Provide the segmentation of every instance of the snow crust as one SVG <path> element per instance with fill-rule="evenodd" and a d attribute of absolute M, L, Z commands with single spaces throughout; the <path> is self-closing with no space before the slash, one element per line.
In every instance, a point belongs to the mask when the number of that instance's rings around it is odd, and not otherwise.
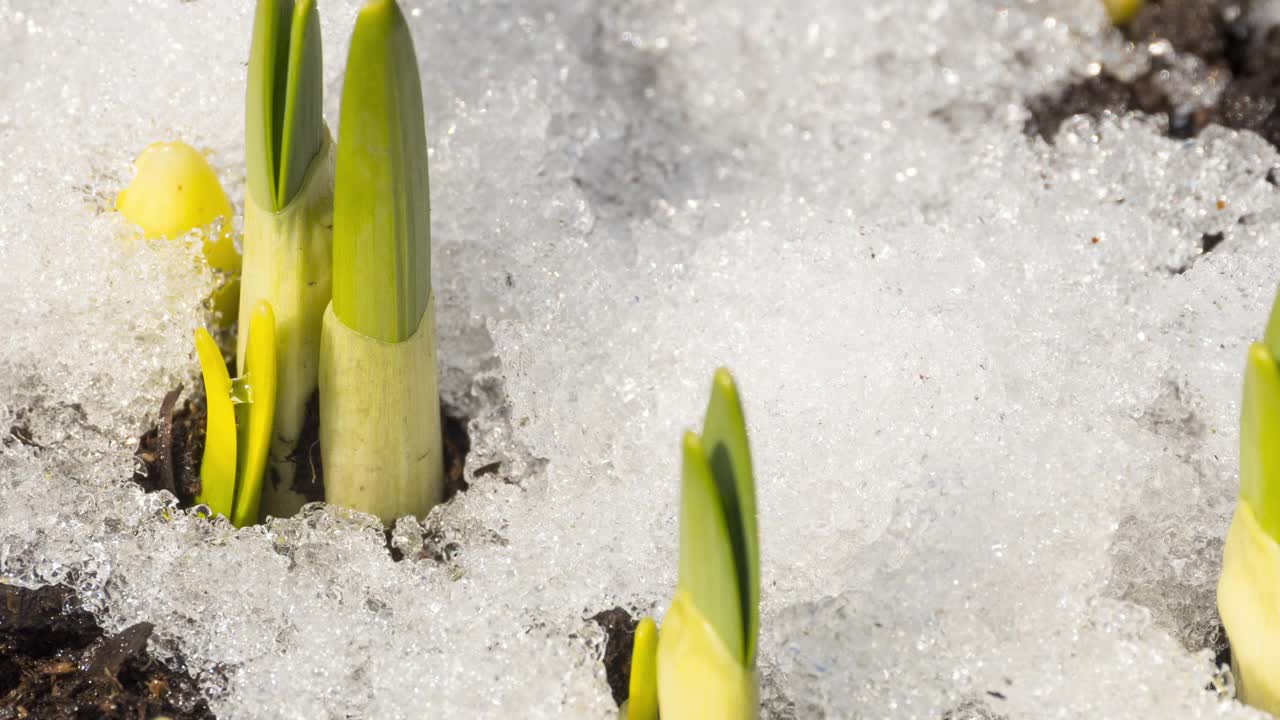
<path fill-rule="evenodd" d="M 182 139 L 206 150 L 238 207 L 244 199 L 242 101 L 252 2 L 0 2 L 0 429 L 22 424 L 43 448 L 0 445 L 0 582 L 74 585 L 109 628 L 153 621 L 160 655 L 183 654 L 222 718 L 609 718 L 615 713 L 600 661 L 604 636 L 587 617 L 616 605 L 660 616 L 675 584 L 679 434 L 699 424 L 714 367 L 731 366 L 744 396 L 758 475 L 763 574 L 761 667 L 765 718 L 1247 718 L 1255 713 L 1203 690 L 1213 677 L 1214 587 L 1235 492 L 1240 379 L 1246 343 L 1261 333 L 1276 284 L 1280 204 L 1266 174 L 1280 159 L 1259 137 L 1212 127 L 1192 141 L 1168 140 L 1153 119 L 1069 120 L 1052 145 L 1022 134 L 1025 98 L 1108 65 L 1142 64 L 1093 4 L 1072 1 L 570 0 L 403 1 L 419 48 L 430 137 L 435 270 L 443 393 L 472 417 L 469 470 L 502 463 L 424 521 L 401 521 L 393 540 L 407 554 L 438 558 L 392 562 L 377 524 L 331 507 L 241 532 L 173 509 L 173 499 L 131 486 L 132 449 L 168 388 L 197 381 L 191 338 L 213 283 L 191 242 L 134 242 L 111 206 L 137 152 L 154 140 Z M 322 2 L 328 118 L 335 124 L 355 0 Z M 1200 254 L 1205 233 L 1224 234 L 1214 253 Z"/>

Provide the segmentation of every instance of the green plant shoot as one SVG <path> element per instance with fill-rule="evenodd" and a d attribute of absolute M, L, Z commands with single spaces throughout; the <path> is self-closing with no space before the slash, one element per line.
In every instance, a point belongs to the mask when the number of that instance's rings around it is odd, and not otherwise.
<path fill-rule="evenodd" d="M 1280 370 L 1275 359 L 1280 355 L 1280 300 L 1278 296 L 1262 342 L 1254 342 L 1249 349 L 1245 373 L 1240 442 L 1240 495 L 1224 548 L 1222 575 L 1218 587 L 1218 608 L 1232 647 L 1232 666 L 1239 699 L 1272 714 L 1280 713 L 1280 534 Z"/>
<path fill-rule="evenodd" d="M 630 673 L 628 699 L 624 703 L 620 713 L 620 720 L 658 720 L 657 657 L 658 630 L 654 620 L 646 616 L 638 624 L 635 631 Z"/>
<path fill-rule="evenodd" d="M 258 0 L 250 54 L 246 106 L 247 179 L 250 192 L 259 207 L 274 212 L 284 209 L 300 191 L 311 164 L 324 148 L 328 133 L 322 119 L 322 48 L 318 14 L 314 0 Z"/>
<path fill-rule="evenodd" d="M 387 524 L 404 515 L 424 516 L 440 499 L 443 486 L 442 442 L 439 421 L 434 304 L 430 276 L 430 219 L 426 134 L 416 55 L 405 18 L 394 0 L 371 0 L 359 13 L 349 52 L 341 109 L 342 141 L 337 154 L 333 248 L 333 299 L 324 317 L 320 361 L 320 435 L 327 501 L 377 515 Z"/>
<path fill-rule="evenodd" d="M 258 521 L 264 476 L 272 434 L 276 396 L 275 320 L 270 304 L 261 301 L 249 319 L 242 319 L 250 328 L 244 375 L 233 382 L 213 337 L 203 328 L 196 332 L 197 353 L 201 364 L 207 403 L 206 440 L 201 469 L 201 491 L 196 500 L 208 506 L 213 513 L 226 516 L 237 528 L 253 524 Z"/>
<path fill-rule="evenodd" d="M 307 455 L 297 447 L 305 423 L 308 404 L 317 388 L 320 337 L 324 311 L 331 298 L 332 271 L 333 145 L 322 117 L 323 85 L 319 17 L 314 0 L 259 0 L 255 19 L 246 98 L 246 162 L 248 188 L 245 211 L 244 250 L 240 306 L 249 309 L 266 300 L 276 312 L 279 369 L 278 408 L 269 461 L 276 481 L 267 483 L 263 495 L 263 513 L 282 517 L 294 514 L 307 499 L 295 489 L 297 459 Z M 248 328 L 242 323 L 237 340 L 237 370 L 244 372 Z"/>
<path fill-rule="evenodd" d="M 702 436 L 689 432 L 684 436 L 680 526 L 680 561 L 677 591 L 659 634 L 657 652 L 657 697 L 659 713 L 664 720 L 685 720 L 713 717 L 729 720 L 746 720 L 758 717 L 756 649 L 758 632 L 759 558 L 754 477 L 743 413 L 733 377 L 723 368 L 716 372 Z M 644 676 L 649 660 L 639 653 L 633 654 L 632 674 Z M 633 720 L 647 720 L 648 715 L 628 715 Z"/>

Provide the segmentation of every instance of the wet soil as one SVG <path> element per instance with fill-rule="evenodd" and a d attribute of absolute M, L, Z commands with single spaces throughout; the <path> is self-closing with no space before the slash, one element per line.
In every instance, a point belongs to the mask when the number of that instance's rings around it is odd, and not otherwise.
<path fill-rule="evenodd" d="M 183 388 L 179 386 L 165 395 L 161 403 L 158 423 L 141 436 L 135 455 L 137 462 L 133 480 L 148 492 L 167 490 L 177 497 L 182 507 L 192 507 L 200 490 L 199 470 L 204 446 L 206 413 L 203 393 L 179 404 Z"/>
<path fill-rule="evenodd" d="M 292 490 L 300 494 L 310 502 L 324 501 L 323 471 L 319 437 L 319 394 L 315 391 L 308 400 L 303 426 L 295 452 L 287 458 L 294 463 L 295 470 Z M 280 481 L 273 473 L 269 481 L 278 485 Z"/>
<path fill-rule="evenodd" d="M 45 720 L 139 720 L 164 716 L 176 720 L 209 720 L 214 718 L 195 681 L 183 669 L 150 656 L 146 648 L 153 626 L 141 622 L 115 634 L 105 634 L 90 614 L 79 607 L 71 590 L 60 585 L 33 590 L 0 584 L 0 720 L 36 719 Z"/>
<path fill-rule="evenodd" d="M 1217 634 L 1211 647 L 1214 652 L 1214 665 L 1216 669 L 1230 668 L 1232 664 L 1232 659 L 1230 643 L 1224 626 L 1219 622 Z M 1208 691 L 1217 693 L 1221 690 L 1215 686 L 1214 682 L 1209 682 L 1205 688 Z"/>
<path fill-rule="evenodd" d="M 614 700 L 619 705 L 628 699 L 631 659 L 633 648 L 635 630 L 639 621 L 620 606 L 596 614 L 588 619 L 598 624 L 606 634 L 606 645 L 603 660 L 605 666 L 607 679 Z"/>
<path fill-rule="evenodd" d="M 1028 134 L 1037 134 L 1051 142 L 1060 125 L 1073 115 L 1082 114 L 1098 117 L 1108 112 L 1117 114 L 1134 111 L 1167 117 L 1167 133 L 1174 138 L 1191 138 L 1210 123 L 1255 132 L 1280 149 L 1280 26 L 1259 32 L 1247 24 L 1247 0 L 1149 0 L 1136 17 L 1121 30 L 1134 44 L 1166 49 L 1152 54 L 1150 70 L 1130 80 L 1119 78 L 1104 67 L 1097 75 L 1081 79 L 1059 90 L 1027 100 L 1030 116 L 1024 128 Z M 1224 87 L 1212 102 L 1189 108 L 1170 97 L 1168 77 L 1179 74 L 1179 61 L 1194 57 L 1203 63 L 1201 79 Z"/>
<path fill-rule="evenodd" d="M 465 477 L 465 462 L 471 446 L 468 430 L 468 419 L 457 413 L 442 402 L 441 407 L 441 424 L 443 436 L 443 450 L 445 469 L 445 478 L 443 494 L 443 502 L 448 502 L 458 493 L 467 491 L 470 486 Z M 477 472 L 475 476 L 479 477 L 481 473 Z"/>

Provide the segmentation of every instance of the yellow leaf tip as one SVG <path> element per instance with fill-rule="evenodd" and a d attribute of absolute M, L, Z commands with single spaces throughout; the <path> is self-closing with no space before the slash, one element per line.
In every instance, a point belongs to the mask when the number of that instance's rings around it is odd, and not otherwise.
<path fill-rule="evenodd" d="M 260 300 L 254 309 L 254 313 L 255 317 L 259 317 L 269 321 L 274 325 L 275 319 L 274 314 L 274 310 L 270 302 L 266 300 Z"/>
<path fill-rule="evenodd" d="M 693 453 L 701 457 L 703 451 L 701 437 L 695 431 L 687 430 L 682 439 L 682 449 L 687 453 Z"/>
<path fill-rule="evenodd" d="M 1275 364 L 1275 359 L 1268 347 L 1262 342 L 1253 342 L 1248 349 L 1248 362 L 1251 364 Z"/>
<path fill-rule="evenodd" d="M 726 367 L 720 367 L 714 372 L 712 387 L 712 397 L 719 395 L 727 399 L 736 401 L 738 394 L 735 380 L 731 372 Z"/>
<path fill-rule="evenodd" d="M 646 616 L 638 622 L 635 632 L 635 642 L 642 642 L 647 641 L 656 635 L 657 631 L 656 621 L 652 617 Z"/>
<path fill-rule="evenodd" d="M 732 373 L 724 366 L 717 368 L 714 374 L 714 383 L 718 386 L 725 389 L 734 389 L 735 383 Z"/>

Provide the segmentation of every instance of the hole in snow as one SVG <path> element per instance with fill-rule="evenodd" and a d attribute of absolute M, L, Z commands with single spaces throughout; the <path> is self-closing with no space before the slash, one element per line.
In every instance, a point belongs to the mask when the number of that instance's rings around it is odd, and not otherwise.
<path fill-rule="evenodd" d="M 179 387 L 164 395 L 157 422 L 140 437 L 135 455 L 136 467 L 132 480 L 148 492 L 167 490 L 176 496 L 182 508 L 193 507 L 200 488 L 200 471 L 205 435 L 205 399 L 202 391 L 184 401 L 179 400 L 183 389 Z M 441 413 L 445 474 L 444 503 L 470 486 L 465 477 L 466 458 L 471 446 L 468 430 L 469 419 L 441 400 Z M 318 438 L 318 398 L 314 394 L 308 405 L 307 417 L 299 443 L 299 455 L 293 458 L 298 469 L 294 487 L 311 501 L 323 501 L 323 470 Z M 25 445 L 36 442 L 24 428 L 15 425 L 9 435 Z"/>
<path fill-rule="evenodd" d="M 639 621 L 620 606 L 592 615 L 589 619 L 597 623 L 606 635 L 606 640 L 603 658 L 607 680 L 614 700 L 619 706 L 629 698 L 630 665 L 633 648 L 635 630 Z"/>

